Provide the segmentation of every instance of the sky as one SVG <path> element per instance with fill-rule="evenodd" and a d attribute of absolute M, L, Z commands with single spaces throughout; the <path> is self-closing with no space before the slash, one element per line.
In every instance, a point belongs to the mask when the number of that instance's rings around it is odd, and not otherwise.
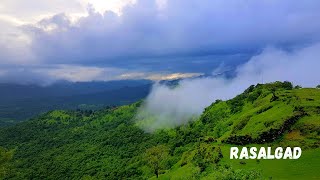
<path fill-rule="evenodd" d="M 309 47 L 316 47 L 320 40 L 320 1 L 316 0 L 295 1 L 287 0 L 192 0 L 72 0 L 65 1 L 58 0 L 0 0 L 0 82 L 31 83 L 49 84 L 58 80 L 65 80 L 74 82 L 93 81 L 104 81 L 122 79 L 146 79 L 157 80 L 190 77 L 216 72 L 217 68 L 223 71 L 227 69 L 234 69 L 246 63 L 256 56 L 271 48 L 287 53 L 299 51 Z"/>
<path fill-rule="evenodd" d="M 144 130 L 148 132 L 152 132 L 158 129 L 165 128 L 170 128 L 184 124 L 191 120 L 195 120 L 203 113 L 204 109 L 210 105 L 218 99 L 223 100 L 228 100 L 245 91 L 251 85 L 255 85 L 259 83 L 269 83 L 277 81 L 290 81 L 294 86 L 298 85 L 304 88 L 314 88 L 320 84 L 320 73 L 319 69 L 320 65 L 320 43 L 316 43 L 302 48 L 296 48 L 290 51 L 283 50 L 272 47 L 266 48 L 260 53 L 250 58 L 250 60 L 238 66 L 235 70 L 235 77 L 231 78 L 227 78 L 220 76 L 203 77 L 188 79 L 184 79 L 180 81 L 178 86 L 174 88 L 166 86 L 160 83 L 155 83 L 150 93 L 140 108 L 136 117 L 136 121 L 146 121 L 149 123 L 139 123 Z M 149 121 L 151 116 L 154 121 Z"/>

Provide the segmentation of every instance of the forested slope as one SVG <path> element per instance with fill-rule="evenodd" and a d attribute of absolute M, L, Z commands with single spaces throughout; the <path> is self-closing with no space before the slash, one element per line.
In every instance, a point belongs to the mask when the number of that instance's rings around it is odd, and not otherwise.
<path fill-rule="evenodd" d="M 0 157 L 0 177 L 8 179 L 145 179 L 158 177 L 164 179 L 232 179 L 303 178 L 316 179 L 320 177 L 318 161 L 320 157 L 320 89 L 293 88 L 290 82 L 278 82 L 270 84 L 251 86 L 245 92 L 230 100 L 226 101 L 218 100 L 204 110 L 203 114 L 197 120 L 176 128 L 167 130 L 162 130 L 152 133 L 147 133 L 140 129 L 135 115 L 142 102 L 135 103 L 131 105 L 97 111 L 52 111 L 33 119 L 13 126 L 0 129 L 0 146 L 4 148 L 0 150 L 3 162 Z M 229 148 L 236 145 L 247 146 L 300 146 L 304 152 L 300 160 L 229 160 Z"/>

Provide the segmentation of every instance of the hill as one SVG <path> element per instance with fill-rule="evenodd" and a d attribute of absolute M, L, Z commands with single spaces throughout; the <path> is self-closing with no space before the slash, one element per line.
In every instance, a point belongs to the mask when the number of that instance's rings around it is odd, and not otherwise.
<path fill-rule="evenodd" d="M 101 109 L 107 106 L 116 106 L 130 104 L 135 102 L 145 97 L 149 93 L 152 83 L 151 81 L 143 80 L 118 80 L 120 81 L 98 82 L 81 82 L 77 83 L 65 82 L 60 82 L 46 86 L 32 85 L 4 84 L 0 84 L 0 126 L 5 126 L 14 124 L 18 122 L 23 121 L 41 113 L 43 113 L 51 110 L 62 109 L 69 109 L 96 110 Z"/>
<path fill-rule="evenodd" d="M 243 93 L 228 101 L 222 101 L 218 100 L 205 109 L 201 117 L 187 124 L 171 129 L 162 130 L 152 133 L 146 133 L 139 128 L 135 115 L 142 102 L 138 102 L 130 105 L 104 109 L 96 112 L 80 110 L 76 111 L 52 111 L 11 127 L 0 128 L 0 156 L 5 157 L 0 163 L 0 175 L 6 179 L 134 179 L 146 179 L 159 177 L 161 179 L 299 179 L 320 179 L 319 162 L 320 155 L 320 89 L 293 88 L 291 83 L 285 82 L 275 82 L 270 84 L 251 86 Z M 299 160 L 229 160 L 229 150 L 231 146 L 266 146 L 274 147 L 301 146 L 303 153 Z"/>

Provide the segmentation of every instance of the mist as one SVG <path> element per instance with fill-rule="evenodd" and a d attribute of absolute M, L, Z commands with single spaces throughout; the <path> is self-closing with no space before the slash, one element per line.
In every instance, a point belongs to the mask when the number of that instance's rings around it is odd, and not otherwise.
<path fill-rule="evenodd" d="M 314 87 L 320 84 L 320 73 L 319 69 L 320 61 L 320 42 L 306 47 L 294 49 L 290 51 L 287 51 L 271 47 L 267 47 L 259 54 L 250 58 L 250 60 L 236 68 L 236 75 L 233 79 L 228 79 L 224 77 L 199 78 L 182 80 L 177 87 L 174 88 L 156 83 L 153 87 L 151 92 L 138 112 L 136 118 L 139 124 L 145 131 L 150 132 L 163 128 L 170 128 L 184 124 L 199 117 L 205 108 L 217 99 L 228 100 L 243 92 L 247 88 L 251 85 L 259 83 L 265 83 L 277 81 L 290 81 L 296 85 L 300 85 L 304 87 Z"/>

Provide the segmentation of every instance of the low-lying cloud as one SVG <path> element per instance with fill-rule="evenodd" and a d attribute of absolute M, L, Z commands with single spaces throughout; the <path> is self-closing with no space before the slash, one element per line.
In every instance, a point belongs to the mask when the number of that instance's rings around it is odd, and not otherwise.
<path fill-rule="evenodd" d="M 58 65 L 52 66 L 19 67 L 21 66 L 10 66 L 3 68 L 0 67 L 0 83 L 30 84 L 36 84 L 44 86 L 50 85 L 54 83 L 59 81 L 80 82 L 103 81 L 120 80 L 124 80 L 145 79 L 154 81 L 165 80 L 173 80 L 181 78 L 190 78 L 199 76 L 204 74 L 200 73 L 187 73 L 183 72 L 179 73 L 161 72 L 140 72 L 137 70 L 131 70 L 118 68 L 91 66 L 67 65 Z"/>
<path fill-rule="evenodd" d="M 145 130 L 150 132 L 160 128 L 172 127 L 183 124 L 198 116 L 203 112 L 204 108 L 208 106 L 213 102 L 218 99 L 226 100 L 232 98 L 241 93 L 252 84 L 263 83 L 278 81 L 289 81 L 304 87 L 314 87 L 320 83 L 320 73 L 319 69 L 320 65 L 320 44 L 315 44 L 310 46 L 293 50 L 290 52 L 273 48 L 267 48 L 260 54 L 253 57 L 246 63 L 240 66 L 236 70 L 236 77 L 229 79 L 221 77 L 200 78 L 181 81 L 179 85 L 175 88 L 169 87 L 165 85 L 155 84 L 151 92 L 147 98 L 143 106 L 138 113 L 137 118 Z"/>

